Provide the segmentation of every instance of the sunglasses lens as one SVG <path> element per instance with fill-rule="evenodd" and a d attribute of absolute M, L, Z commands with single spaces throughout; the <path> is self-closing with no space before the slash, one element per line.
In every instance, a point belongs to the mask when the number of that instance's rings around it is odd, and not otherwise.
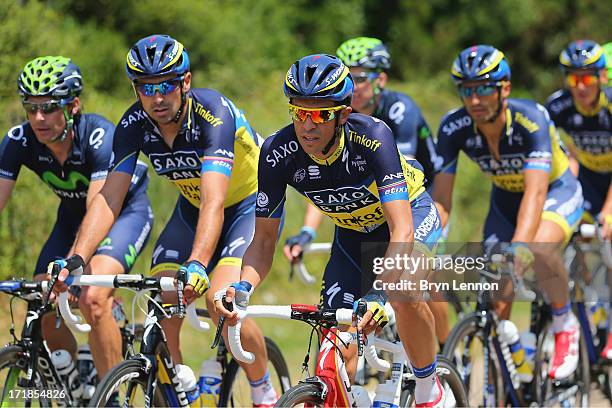
<path fill-rule="evenodd" d="M 40 110 L 43 114 L 47 114 L 55 112 L 60 108 L 60 104 L 56 102 L 49 102 L 40 104 L 24 102 L 22 105 L 27 112 L 33 114 Z"/>
<path fill-rule="evenodd" d="M 566 77 L 566 81 L 569 87 L 576 87 L 580 82 L 585 86 L 591 86 L 596 84 L 598 80 L 598 76 L 591 74 L 584 75 L 572 74 L 568 74 Z"/>
<path fill-rule="evenodd" d="M 157 84 L 136 84 L 135 86 L 138 92 L 145 96 L 149 97 L 153 96 L 157 90 L 160 94 L 160 95 L 165 96 L 173 92 L 178 86 L 180 79 L 175 80 L 167 81 Z"/>
<path fill-rule="evenodd" d="M 471 97 L 474 88 L 460 87 L 459 90 L 460 97 L 467 98 Z"/>
<path fill-rule="evenodd" d="M 480 96 L 487 96 L 492 95 L 495 91 L 495 87 L 490 85 L 481 85 L 476 88 L 476 93 Z"/>
<path fill-rule="evenodd" d="M 566 81 L 568 86 L 571 87 L 576 87 L 578 83 L 578 75 L 574 74 L 570 74 L 566 76 Z"/>
<path fill-rule="evenodd" d="M 327 109 L 315 110 L 308 110 L 297 108 L 299 107 L 289 106 L 289 112 L 293 120 L 303 122 L 310 116 L 312 122 L 316 124 L 320 124 L 331 120 L 335 118 L 335 114 L 334 110 Z"/>

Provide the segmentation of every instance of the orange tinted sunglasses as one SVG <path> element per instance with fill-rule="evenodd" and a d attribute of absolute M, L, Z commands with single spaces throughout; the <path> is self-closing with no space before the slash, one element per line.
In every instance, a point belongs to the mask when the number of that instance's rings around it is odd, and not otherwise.
<path fill-rule="evenodd" d="M 301 122 L 305 122 L 308 116 L 310 116 L 312 122 L 316 124 L 324 123 L 332 120 L 336 117 L 335 112 L 346 108 L 344 105 L 327 108 L 306 108 L 293 105 L 289 103 L 289 112 L 293 120 Z"/>
<path fill-rule="evenodd" d="M 581 75 L 573 73 L 566 74 L 566 82 L 569 87 L 576 87 L 580 82 L 585 86 L 590 86 L 594 85 L 598 83 L 598 76 L 594 74 L 585 74 Z"/>

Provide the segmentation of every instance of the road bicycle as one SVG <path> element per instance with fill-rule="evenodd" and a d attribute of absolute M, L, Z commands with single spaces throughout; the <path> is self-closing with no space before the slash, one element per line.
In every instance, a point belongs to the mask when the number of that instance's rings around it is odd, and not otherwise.
<path fill-rule="evenodd" d="M 315 376 L 309 377 L 292 387 L 279 398 L 276 407 L 290 407 L 302 404 L 310 406 L 362 406 L 372 404 L 363 387 L 350 385 L 340 349 L 354 343 L 358 346 L 359 354 L 363 354 L 371 366 L 382 371 L 388 371 L 391 367 L 391 375 L 389 380 L 379 386 L 378 391 L 393 399 L 396 405 L 409 406 L 414 403 L 415 376 L 411 371 L 403 346 L 400 342 L 385 340 L 370 334 L 365 343 L 361 332 L 338 331 L 337 325 L 352 325 L 354 316 L 352 309 L 322 309 L 315 305 L 294 304 L 285 306 L 265 306 L 257 305 L 245 307 L 236 306 L 236 298 L 232 306 L 238 313 L 239 321 L 237 325 L 229 327 L 228 339 L 230 348 L 237 359 L 246 362 L 253 362 L 255 358 L 253 354 L 243 349 L 240 339 L 241 321 L 248 317 L 261 317 L 297 320 L 308 323 L 314 329 L 321 328 L 324 337 L 319 350 Z M 459 374 L 451 363 L 442 356 L 438 356 L 437 374 L 447 391 L 449 406 L 467 406 L 467 397 Z M 377 350 L 385 350 L 392 355 L 392 364 L 378 357 Z M 365 313 L 365 307 L 363 303 L 358 309 Z M 306 357 L 304 365 L 307 370 L 308 362 Z M 381 397 L 377 395 L 374 400 Z"/>
<path fill-rule="evenodd" d="M 161 320 L 173 316 L 186 317 L 191 326 L 200 331 L 210 330 L 208 323 L 200 320 L 199 316 L 210 317 L 205 310 L 196 309 L 194 302 L 185 308 L 182 298 L 183 281 L 169 277 L 153 278 L 140 275 L 77 275 L 71 285 L 84 285 L 131 289 L 139 292 L 140 296 L 145 296 L 144 291 L 152 291 L 151 296 L 146 295 L 148 299 L 143 337 L 139 353 L 133 355 L 110 370 L 100 382 L 89 405 L 95 407 L 103 407 L 110 403 L 118 404 L 123 407 L 134 406 L 160 406 L 185 407 L 189 406 L 186 395 L 176 373 L 175 365 L 168 350 L 165 335 L 160 324 Z M 219 406 L 244 406 L 251 405 L 250 390 L 248 383 L 236 360 L 230 358 L 225 346 L 221 345 L 217 352 L 217 359 L 222 365 L 222 383 L 218 402 Z M 266 338 L 270 375 L 276 390 L 282 393 L 290 387 L 290 379 L 286 363 L 278 346 L 270 339 Z M 60 310 L 66 321 L 72 326 L 82 324 L 79 318 L 70 311 L 66 294 L 61 294 L 59 300 Z M 177 305 L 159 304 L 161 291 L 178 291 Z"/>

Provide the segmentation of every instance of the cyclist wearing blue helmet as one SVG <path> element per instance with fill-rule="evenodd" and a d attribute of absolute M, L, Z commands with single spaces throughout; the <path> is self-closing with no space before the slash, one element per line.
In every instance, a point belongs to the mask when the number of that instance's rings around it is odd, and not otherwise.
<path fill-rule="evenodd" d="M 563 130 L 563 135 L 570 152 L 570 159 L 583 189 L 585 202 L 586 217 L 590 223 L 597 221 L 602 224 L 603 237 L 609 241 L 612 237 L 612 88 L 607 86 L 608 78 L 604 48 L 592 40 L 579 40 L 570 43 L 561 53 L 559 59 L 561 68 L 564 74 L 567 88 L 556 92 L 548 98 L 546 106 L 557 126 Z M 609 334 L 607 344 L 600 354 L 607 359 L 612 359 L 612 334 Z"/>
<path fill-rule="evenodd" d="M 0 211 L 5 207 L 22 167 L 27 167 L 38 175 L 60 199 L 55 225 L 39 256 L 34 272 L 35 280 L 48 279 L 47 266 L 52 260 L 63 266 L 67 257 L 73 255 L 73 247 L 81 224 L 89 209 L 94 198 L 104 184 L 112 152 L 114 125 L 100 115 L 81 112 L 80 95 L 83 89 L 83 80 L 80 69 L 71 59 L 59 56 L 43 56 L 29 61 L 19 75 L 18 88 L 28 120 L 11 128 L 0 144 Z M 149 236 L 153 220 L 146 189 L 148 183 L 147 166 L 139 162 L 136 178 L 126 188 L 128 197 L 125 206 L 117 213 L 117 223 L 96 241 L 87 260 L 87 274 L 109 274 L 128 273 Z M 91 288 L 82 290 L 78 303 L 91 328 L 89 342 L 98 375 L 101 379 L 107 371 L 121 360 L 121 336 L 119 328 L 112 315 L 113 291 L 106 288 Z M 43 334 L 50 350 L 65 349 L 74 354 L 77 350 L 74 338 L 65 325 L 55 328 L 56 318 L 49 314 L 43 320 Z"/>
<path fill-rule="evenodd" d="M 368 305 L 362 324 L 369 331 L 388 323 L 383 304 L 389 300 L 397 316 L 397 328 L 417 375 L 416 406 L 443 406 L 446 396 L 436 375 L 434 320 L 430 310 L 417 291 L 404 287 L 394 292 L 390 284 L 401 267 L 392 265 L 385 271 L 376 268 L 378 261 L 397 257 L 431 253 L 441 233 L 440 222 L 436 208 L 424 187 L 423 168 L 414 160 L 406 159 L 399 151 L 390 128 L 378 119 L 352 112 L 351 103 L 354 85 L 349 69 L 339 58 L 321 53 L 301 58 L 291 66 L 285 78 L 284 93 L 289 99 L 289 107 L 292 123 L 269 137 L 263 144 L 259 162 L 257 209 L 255 236 L 245 255 L 240 282 L 217 294 L 217 300 L 226 295 L 231 299 L 237 291 L 246 300 L 270 271 L 287 185 L 294 188 L 336 224 L 336 231 L 330 258 L 324 273 L 320 306 L 333 309 L 352 307 L 361 299 Z M 428 271 L 410 268 L 402 278 L 406 281 L 427 278 Z M 353 378 L 356 365 L 350 363 L 346 364 Z M 354 353 L 352 349 L 347 356 L 354 364 Z M 229 319 L 235 319 L 235 313 L 224 312 Z"/>
<path fill-rule="evenodd" d="M 514 256 L 515 273 L 520 274 L 533 263 L 538 280 L 552 303 L 555 350 L 549 373 L 553 379 L 565 379 L 574 372 L 578 364 L 579 325 L 570 308 L 567 275 L 559 251 L 568 240 L 579 221 L 582 211 L 582 195 L 580 185 L 569 170 L 567 157 L 561 146 L 555 127 L 544 107 L 530 100 L 510 99 L 511 79 L 510 68 L 503 52 L 489 45 L 476 45 L 461 51 L 451 67 L 452 77 L 458 88 L 463 107 L 449 112 L 440 123 L 437 148 L 443 160 L 442 168 L 434 182 L 433 198 L 443 206 L 442 217 L 446 219 L 451 209 L 452 194 L 459 152 L 463 151 L 471 159 L 493 180 L 490 209 L 484 225 L 484 241 L 487 246 L 502 243 L 509 243 L 506 250 Z M 502 318 L 509 319 L 510 303 L 499 301 L 497 308 Z"/>
<path fill-rule="evenodd" d="M 191 87 L 192 77 L 188 53 L 180 42 L 166 35 L 151 35 L 136 42 L 127 54 L 126 69 L 138 100 L 127 110 L 117 125 L 109 176 L 103 190 L 91 207 L 97 219 L 85 219 L 86 232 L 76 244 L 76 252 L 83 255 L 91 252 L 93 242 L 112 222 L 112 216 L 122 204 L 126 185 L 133 176 L 136 159 L 141 151 L 148 156 L 156 172 L 174 184 L 180 192 L 173 214 L 158 239 L 154 249 L 151 270 L 152 274 L 182 277 L 186 283 L 185 296 L 188 302 L 193 301 L 210 287 L 219 289 L 238 279 L 243 255 L 253 236 L 255 220 L 255 196 L 257 189 L 257 162 L 259 151 L 259 139 L 242 112 L 227 97 L 212 89 Z M 257 363 L 243 367 L 251 383 L 252 398 L 255 406 L 272 406 L 277 397 L 267 371 L 267 359 L 263 337 L 254 322 L 248 322 L 243 333 L 244 341 L 257 356 Z M 181 319 L 172 318 L 162 321 L 174 362 L 183 361 L 179 348 Z M 212 291 L 206 298 L 213 320 L 217 321 L 212 300 Z M 176 294 L 167 294 L 168 301 L 176 301 Z"/>

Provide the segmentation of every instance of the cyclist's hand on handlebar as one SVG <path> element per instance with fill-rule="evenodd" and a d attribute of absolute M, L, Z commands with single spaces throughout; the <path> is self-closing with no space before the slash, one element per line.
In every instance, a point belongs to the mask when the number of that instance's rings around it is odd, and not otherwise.
<path fill-rule="evenodd" d="M 315 236 L 314 230 L 311 228 L 303 227 L 299 234 L 293 236 L 287 237 L 283 251 L 285 257 L 292 263 L 294 263 L 301 258 L 302 253 L 304 246 L 311 242 Z"/>
<path fill-rule="evenodd" d="M 67 291 L 70 284 L 69 276 L 72 274 L 82 274 L 85 267 L 84 261 L 81 256 L 76 254 L 66 259 L 60 259 L 49 263 L 47 272 L 51 279 L 54 274 L 58 273 L 56 281 L 52 289 L 54 294 L 57 296 L 61 293 Z"/>
<path fill-rule="evenodd" d="M 514 271 L 518 276 L 522 276 L 527 269 L 532 265 L 535 259 L 534 255 L 530 249 L 528 244 L 520 242 L 514 242 L 507 248 L 507 253 L 511 254 L 514 264 Z"/>
<path fill-rule="evenodd" d="M 214 296 L 214 303 L 216 312 L 225 317 L 228 324 L 235 325 L 238 321 L 237 313 L 235 310 L 229 311 L 224 302 L 231 304 L 234 300 L 237 306 L 246 308 L 248 305 L 250 296 L 253 291 L 252 285 L 246 281 L 232 283 L 229 287 L 217 291 Z"/>
<path fill-rule="evenodd" d="M 354 314 L 355 312 L 356 314 L 360 299 L 366 302 L 367 307 L 366 311 L 358 325 L 359 329 L 363 330 L 364 334 L 366 335 L 374 331 L 379 332 L 385 325 L 389 323 L 389 318 L 385 310 L 384 304 L 385 302 L 382 296 L 374 294 L 369 294 L 355 301 L 353 305 Z"/>
<path fill-rule="evenodd" d="M 193 302 L 197 298 L 201 296 L 210 286 L 210 282 L 208 276 L 206 267 L 197 260 L 191 260 L 184 263 L 179 269 L 176 276 L 178 280 L 180 278 L 184 279 L 185 286 L 184 293 L 185 300 L 189 303 Z"/>
<path fill-rule="evenodd" d="M 601 232 L 603 241 L 604 240 L 611 240 L 612 238 L 612 214 L 608 213 L 606 214 L 605 215 L 603 210 L 599 218 L 600 222 L 602 226 L 602 230 Z"/>

